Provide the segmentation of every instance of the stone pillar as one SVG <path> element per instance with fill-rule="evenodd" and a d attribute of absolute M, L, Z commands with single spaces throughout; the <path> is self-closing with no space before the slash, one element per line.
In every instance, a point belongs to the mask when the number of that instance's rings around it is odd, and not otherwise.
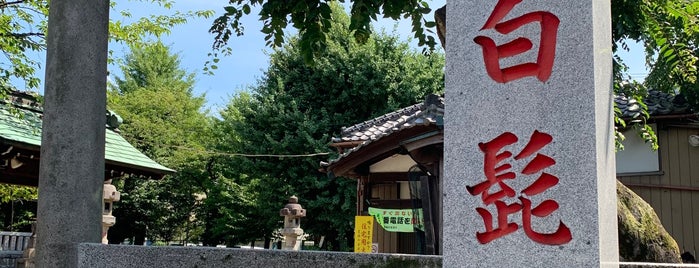
<path fill-rule="evenodd" d="M 280 211 L 280 216 L 284 216 L 284 226 L 282 233 L 285 239 L 284 245 L 281 249 L 288 250 L 300 250 L 301 248 L 302 239 L 301 237 L 304 233 L 300 226 L 300 218 L 306 216 L 306 210 L 302 208 L 302 206 L 298 204 L 298 198 L 295 196 L 291 196 L 289 199 L 289 203 L 282 209 Z"/>
<path fill-rule="evenodd" d="M 612 113 L 611 18 L 609 1 L 500 0 L 496 1 L 449 1 L 447 10 L 446 81 L 444 192 L 444 267 L 459 267 L 468 262 L 483 267 L 594 267 L 618 265 L 613 127 Z"/>
<path fill-rule="evenodd" d="M 108 239 L 107 237 L 109 228 L 116 223 L 116 218 L 112 215 L 113 209 L 113 202 L 116 202 L 120 200 L 120 192 L 116 190 L 115 186 L 111 184 L 112 180 L 111 179 L 104 182 L 103 189 L 103 202 L 102 225 L 102 244 L 108 244 Z"/>
<path fill-rule="evenodd" d="M 101 239 L 101 208 L 105 161 L 104 162 L 108 27 L 109 0 L 53 0 L 50 7 L 48 25 L 45 84 L 45 97 L 43 118 L 41 156 L 38 189 L 37 242 L 36 255 L 38 267 L 77 267 L 77 244 L 83 242 L 99 243 Z"/>

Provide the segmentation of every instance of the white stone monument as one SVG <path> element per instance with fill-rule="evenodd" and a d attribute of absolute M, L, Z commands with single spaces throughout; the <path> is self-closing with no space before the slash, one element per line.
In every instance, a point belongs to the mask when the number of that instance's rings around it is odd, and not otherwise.
<path fill-rule="evenodd" d="M 444 236 L 444 267 L 612 267 L 617 265 L 618 257 L 612 105 L 612 61 L 609 1 L 493 0 L 489 1 L 449 1 L 447 9 L 447 46 L 445 131 Z"/>

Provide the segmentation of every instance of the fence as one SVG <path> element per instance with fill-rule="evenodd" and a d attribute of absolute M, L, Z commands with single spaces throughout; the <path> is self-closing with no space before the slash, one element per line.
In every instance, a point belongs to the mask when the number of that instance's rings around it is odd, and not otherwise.
<path fill-rule="evenodd" d="M 0 268 L 12 268 L 16 267 L 17 260 L 22 257 L 24 249 L 29 245 L 29 241 L 32 233 L 26 232 L 4 232 L 3 230 L 0 234 Z"/>

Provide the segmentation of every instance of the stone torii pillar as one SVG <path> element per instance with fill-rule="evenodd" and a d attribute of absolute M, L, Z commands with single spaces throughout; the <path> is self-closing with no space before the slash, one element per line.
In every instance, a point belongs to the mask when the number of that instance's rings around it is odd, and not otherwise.
<path fill-rule="evenodd" d="M 101 230 L 105 153 L 106 91 L 109 0 L 52 0 L 49 12 L 45 84 L 45 96 L 39 180 L 39 195 L 37 212 L 37 245 L 36 249 L 37 267 L 77 267 L 77 244 L 87 242 L 100 243 Z"/>
<path fill-rule="evenodd" d="M 282 209 L 280 211 L 280 216 L 284 216 L 284 227 L 281 234 L 285 237 L 285 241 L 284 245 L 281 249 L 288 250 L 300 250 L 302 241 L 301 237 L 304 233 L 300 226 L 300 218 L 306 216 L 306 210 L 302 208 L 302 206 L 298 204 L 298 198 L 295 196 L 291 196 L 289 199 L 289 203 Z"/>

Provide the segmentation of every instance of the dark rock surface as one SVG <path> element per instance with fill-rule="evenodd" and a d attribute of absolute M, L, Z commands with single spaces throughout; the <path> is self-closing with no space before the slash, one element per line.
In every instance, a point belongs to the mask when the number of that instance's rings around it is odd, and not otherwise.
<path fill-rule="evenodd" d="M 620 261 L 634 262 L 681 263 L 679 248 L 676 242 L 665 229 L 661 223 L 653 208 L 640 197 L 617 180 L 619 247 Z"/>

